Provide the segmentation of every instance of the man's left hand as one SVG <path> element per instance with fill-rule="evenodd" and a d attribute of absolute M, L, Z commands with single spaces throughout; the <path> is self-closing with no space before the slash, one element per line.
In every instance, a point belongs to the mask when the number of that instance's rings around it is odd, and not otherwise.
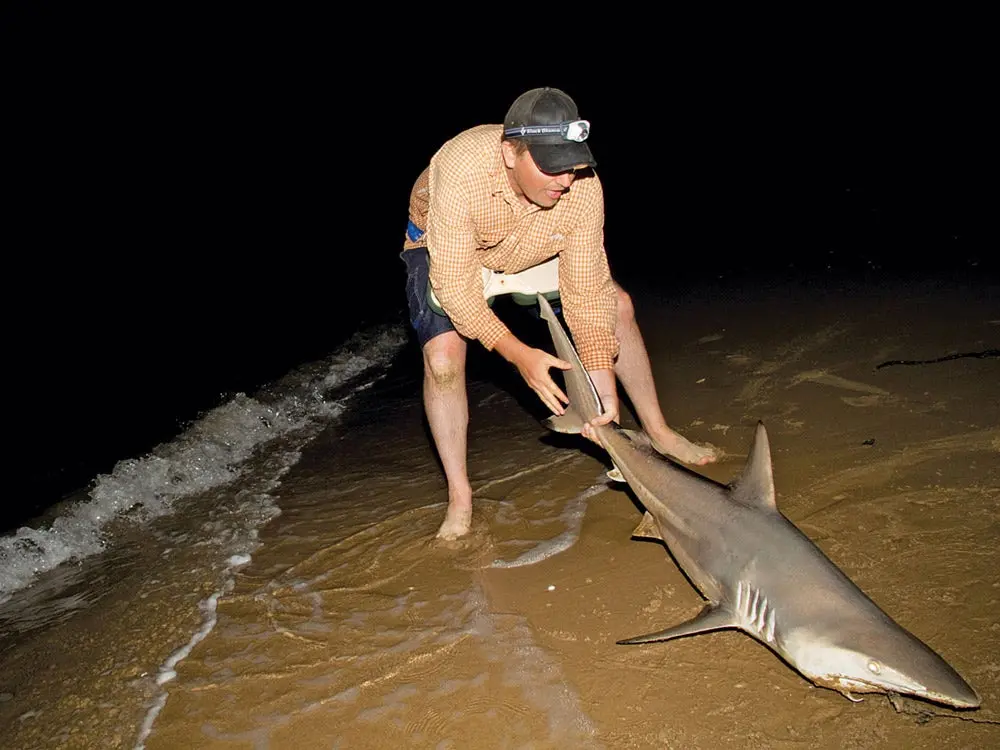
<path fill-rule="evenodd" d="M 612 422 L 619 423 L 619 402 L 614 371 L 610 369 L 589 370 L 590 376 L 600 399 L 604 410 L 602 414 L 589 422 L 584 424 L 582 432 L 583 436 L 600 445 L 601 445 L 594 428 Z"/>

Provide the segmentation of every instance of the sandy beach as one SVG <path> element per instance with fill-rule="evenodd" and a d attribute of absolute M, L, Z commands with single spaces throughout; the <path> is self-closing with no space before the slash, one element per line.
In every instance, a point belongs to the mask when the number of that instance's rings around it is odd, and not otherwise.
<path fill-rule="evenodd" d="M 388 378 L 358 400 L 339 428 L 315 438 L 275 491 L 282 513 L 261 529 L 260 547 L 215 602 L 213 625 L 157 687 L 157 670 L 196 627 L 203 591 L 190 591 L 191 610 L 185 615 L 157 610 L 157 587 L 149 584 L 98 617 L 77 617 L 23 642 L 16 658 L 7 653 L 0 716 L 6 747 L 285 748 L 985 748 L 1000 745 L 1000 520 L 1000 359 L 965 355 L 995 348 L 1000 336 L 997 288 L 915 283 L 895 286 L 730 288 L 676 297 L 643 290 L 636 303 L 667 418 L 676 429 L 725 453 L 702 473 L 726 483 L 741 471 L 757 420 L 764 422 L 770 438 L 779 508 L 881 607 L 950 662 L 983 697 L 980 710 L 960 712 L 917 700 L 868 695 L 859 703 L 811 684 L 765 647 L 736 630 L 641 646 L 616 646 L 616 640 L 667 627 L 694 615 L 704 603 L 661 544 L 630 538 L 643 512 L 631 491 L 607 482 L 607 457 L 580 439 L 548 433 L 541 405 L 489 357 L 474 357 L 470 374 L 470 470 L 477 496 L 473 532 L 457 543 L 432 540 L 444 509 L 444 482 L 424 427 L 415 350 L 405 350 Z M 936 359 L 929 364 L 880 364 Z"/>
<path fill-rule="evenodd" d="M 1000 749 L 1000 265 L 990 92 L 996 88 L 987 17 L 910 14 L 888 34 L 871 22 L 832 43 L 711 24 L 702 40 L 686 25 L 626 20 L 625 56 L 594 53 L 591 41 L 551 55 L 537 24 L 515 42 L 430 45 L 434 24 L 404 19 L 345 25 L 342 8 L 7 3 L 4 25 L 7 239 L 11 254 L 0 546 L 0 750 L 627 750 Z M 614 464 L 597 444 L 547 428 L 548 410 L 503 357 L 470 342 L 468 468 L 475 499 L 470 534 L 449 543 L 434 538 L 447 510 L 447 486 L 423 410 L 423 360 L 409 321 L 406 248 L 426 240 L 434 257 L 472 237 L 484 262 L 508 273 L 557 250 L 576 267 L 562 282 L 596 295 L 604 266 L 590 253 L 600 239 L 612 277 L 631 295 L 667 423 L 691 441 L 716 447 L 719 461 L 693 470 L 724 486 L 742 474 L 758 424 L 766 426 L 778 509 L 835 564 L 824 585 L 803 586 L 850 636 L 829 581 L 858 598 L 836 569 L 973 686 L 982 704 L 966 711 L 898 695 L 847 696 L 814 683 L 760 641 L 734 629 L 639 645 L 619 641 L 676 627 L 701 613 L 707 602 L 664 543 L 633 535 L 646 510 L 633 489 L 607 476 Z M 821 558 L 775 515 L 760 523 L 802 544 L 764 543 L 749 505 L 699 520 L 697 537 L 755 539 L 728 558 L 731 584 L 769 602 L 755 617 L 777 648 L 822 640 L 794 590 L 809 575 L 763 576 L 746 548 L 770 551 L 765 567 L 800 573 Z M 536 132 L 574 158 L 552 164 L 536 144 L 514 161 L 490 158 L 486 132 L 507 122 L 516 146 Z M 502 294 L 493 307 L 526 344 L 554 351 L 546 324 Z M 878 660 L 832 636 L 831 660 L 892 678 L 897 650 Z M 573 99 L 522 118 L 511 105 L 534 87 L 556 88 Z M 638 428 L 632 406 L 622 398 L 621 427 Z M 616 45 L 602 18 L 597 44 Z M 420 193 L 429 166 L 435 195 Z"/>

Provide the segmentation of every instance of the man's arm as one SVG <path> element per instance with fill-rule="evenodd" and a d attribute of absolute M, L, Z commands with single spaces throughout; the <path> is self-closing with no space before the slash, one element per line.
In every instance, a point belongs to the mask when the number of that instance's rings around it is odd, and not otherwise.
<path fill-rule="evenodd" d="M 597 175 L 578 179 L 573 186 L 573 212 L 574 224 L 567 232 L 566 245 L 560 255 L 559 267 L 560 289 L 564 318 L 571 332 L 582 363 L 590 371 L 613 368 L 618 352 L 618 344 L 615 334 L 617 319 L 617 291 L 611 276 L 604 245 L 604 212 L 603 191 Z"/>
<path fill-rule="evenodd" d="M 618 352 L 618 344 L 615 334 L 617 318 L 617 290 L 611 277 L 603 242 L 604 206 L 602 186 L 597 176 L 593 175 L 575 182 L 578 219 L 560 259 L 560 292 L 563 302 L 564 317 L 572 333 L 582 363 L 590 375 L 604 408 L 603 414 L 584 426 L 583 435 L 593 441 L 598 442 L 592 427 L 619 421 L 619 403 L 614 365 Z"/>

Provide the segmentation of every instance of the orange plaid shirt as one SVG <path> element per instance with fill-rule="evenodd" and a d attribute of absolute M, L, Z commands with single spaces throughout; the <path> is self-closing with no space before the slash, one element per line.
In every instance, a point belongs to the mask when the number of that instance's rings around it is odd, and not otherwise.
<path fill-rule="evenodd" d="M 603 244 L 604 205 L 602 184 L 595 173 L 576 179 L 567 193 L 551 209 L 523 205 L 510 186 L 500 148 L 502 125 L 483 125 L 466 130 L 443 145 L 418 178 L 410 194 L 409 219 L 426 234 L 417 240 L 404 237 L 404 251 L 426 246 L 430 259 L 430 284 L 457 331 L 470 339 L 477 339 L 490 351 L 510 329 L 493 313 L 483 295 L 482 266 L 503 273 L 517 273 L 558 255 L 562 311 L 586 369 L 612 369 L 619 350 L 615 334 L 617 300 Z"/>

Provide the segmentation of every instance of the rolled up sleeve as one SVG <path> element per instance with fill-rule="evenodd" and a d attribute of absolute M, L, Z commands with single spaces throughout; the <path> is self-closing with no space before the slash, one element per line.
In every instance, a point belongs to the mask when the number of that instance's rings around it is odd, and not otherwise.
<path fill-rule="evenodd" d="M 586 369 L 613 369 L 620 348 L 615 333 L 617 314 L 617 296 L 610 272 L 603 242 L 604 208 L 602 187 L 595 176 L 586 179 L 595 181 L 585 191 L 581 190 L 573 197 L 582 203 L 578 207 L 580 219 L 567 238 L 567 244 L 560 256 L 559 275 L 564 317 L 571 332 L 582 363 Z"/>

